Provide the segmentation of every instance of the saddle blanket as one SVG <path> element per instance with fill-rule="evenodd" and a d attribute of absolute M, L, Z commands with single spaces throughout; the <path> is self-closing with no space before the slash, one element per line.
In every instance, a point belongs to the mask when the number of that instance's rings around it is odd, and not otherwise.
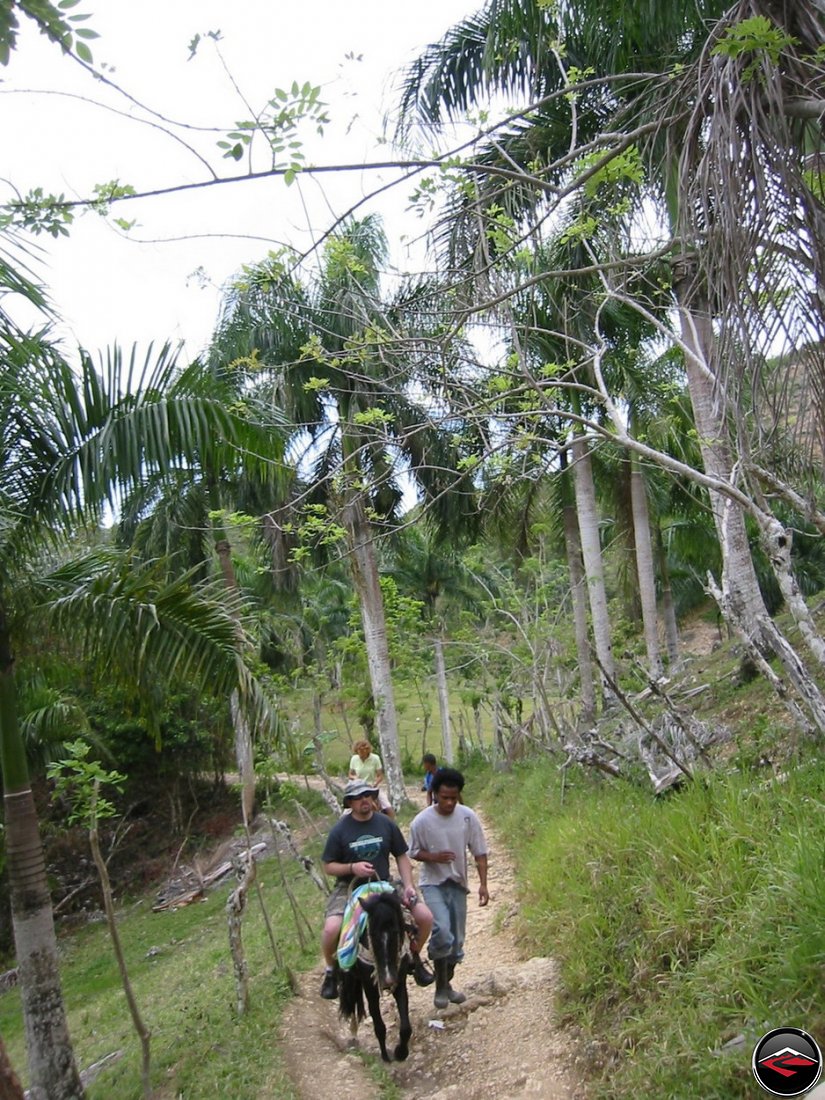
<path fill-rule="evenodd" d="M 339 966 L 345 970 L 351 969 L 357 959 L 359 943 L 367 921 L 367 913 L 361 905 L 361 899 L 376 893 L 394 892 L 395 888 L 391 883 L 384 881 L 366 883 L 353 891 L 348 901 L 344 912 L 337 954 Z"/>

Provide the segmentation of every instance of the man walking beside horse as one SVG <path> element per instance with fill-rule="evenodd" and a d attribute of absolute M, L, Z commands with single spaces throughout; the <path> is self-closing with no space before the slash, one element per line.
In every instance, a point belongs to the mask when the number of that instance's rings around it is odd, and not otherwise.
<path fill-rule="evenodd" d="M 488 905 L 489 897 L 487 882 L 487 845 L 481 825 L 474 811 L 460 802 L 465 780 L 459 771 L 447 767 L 436 770 L 431 787 L 433 803 L 413 819 L 410 835 L 410 855 L 423 864 L 419 880 L 424 899 L 433 915 L 434 923 L 429 949 L 436 976 L 435 1007 L 440 1009 L 465 1001 L 465 995 L 451 986 L 455 967 L 462 960 L 466 926 L 468 883 L 468 849 L 474 857 L 479 877 L 478 897 L 480 906 Z"/>
<path fill-rule="evenodd" d="M 431 984 L 434 976 L 424 967 L 419 954 L 430 933 L 432 925 L 432 915 L 428 907 L 418 899 L 412 877 L 412 867 L 407 844 L 397 824 L 384 814 L 374 810 L 374 800 L 379 791 L 367 781 L 358 778 L 348 781 L 343 798 L 344 807 L 351 811 L 342 816 L 330 831 L 321 857 L 325 873 L 336 878 L 336 884 L 328 901 L 321 942 L 325 965 L 321 996 L 326 999 L 335 999 L 338 995 L 338 973 L 336 956 L 345 908 L 354 883 L 372 880 L 390 881 L 390 855 L 394 856 L 401 881 L 401 899 L 410 912 L 417 930 L 415 940 L 410 944 L 413 955 L 413 976 L 419 985 Z"/>

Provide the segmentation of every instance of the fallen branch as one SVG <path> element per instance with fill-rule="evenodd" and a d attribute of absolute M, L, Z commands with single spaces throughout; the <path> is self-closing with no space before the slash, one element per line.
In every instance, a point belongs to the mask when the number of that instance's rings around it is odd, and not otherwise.
<path fill-rule="evenodd" d="M 124 1053 L 123 1050 L 117 1050 L 107 1055 L 80 1072 L 81 1083 L 85 1087 L 93 1083 L 103 1070 L 121 1059 Z"/>
<path fill-rule="evenodd" d="M 689 780 L 693 780 L 693 775 L 689 768 L 679 759 L 667 744 L 659 735 L 643 718 L 604 667 L 595 652 L 593 655 L 610 689 L 616 698 L 628 712 L 635 723 L 648 737 L 656 743 L 662 752 L 685 776 Z"/>
<path fill-rule="evenodd" d="M 227 875 L 233 868 L 234 864 L 231 859 L 223 862 L 211 872 L 199 877 L 200 881 L 198 886 L 191 890 L 173 897 L 165 898 L 155 904 L 152 908 L 153 913 L 172 909 L 181 908 L 202 897 L 206 888 Z M 253 858 L 266 848 L 266 843 L 260 841 L 249 849 Z"/>

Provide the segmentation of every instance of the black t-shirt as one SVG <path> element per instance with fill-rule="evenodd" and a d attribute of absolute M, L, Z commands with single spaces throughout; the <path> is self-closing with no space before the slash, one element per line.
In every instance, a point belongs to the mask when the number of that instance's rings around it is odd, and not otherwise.
<path fill-rule="evenodd" d="M 322 856 L 322 862 L 352 863 L 366 860 L 372 863 L 380 879 L 390 880 L 389 855 L 398 856 L 407 852 L 408 846 L 398 826 L 383 813 L 373 813 L 369 821 L 356 821 L 350 813 L 342 816 L 329 833 Z M 349 882 L 353 876 L 341 876 L 340 881 Z"/>

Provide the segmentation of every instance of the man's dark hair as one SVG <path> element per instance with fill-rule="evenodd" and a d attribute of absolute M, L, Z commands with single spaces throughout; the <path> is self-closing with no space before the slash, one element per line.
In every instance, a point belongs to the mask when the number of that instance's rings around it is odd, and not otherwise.
<path fill-rule="evenodd" d="M 422 758 L 422 763 L 427 764 L 436 764 L 437 760 L 436 756 L 432 753 L 425 753 Z"/>
<path fill-rule="evenodd" d="M 442 767 L 437 770 L 434 775 L 431 787 L 432 793 L 435 794 L 441 786 L 455 787 L 462 792 L 465 782 L 464 776 L 458 770 L 448 767 Z"/>

